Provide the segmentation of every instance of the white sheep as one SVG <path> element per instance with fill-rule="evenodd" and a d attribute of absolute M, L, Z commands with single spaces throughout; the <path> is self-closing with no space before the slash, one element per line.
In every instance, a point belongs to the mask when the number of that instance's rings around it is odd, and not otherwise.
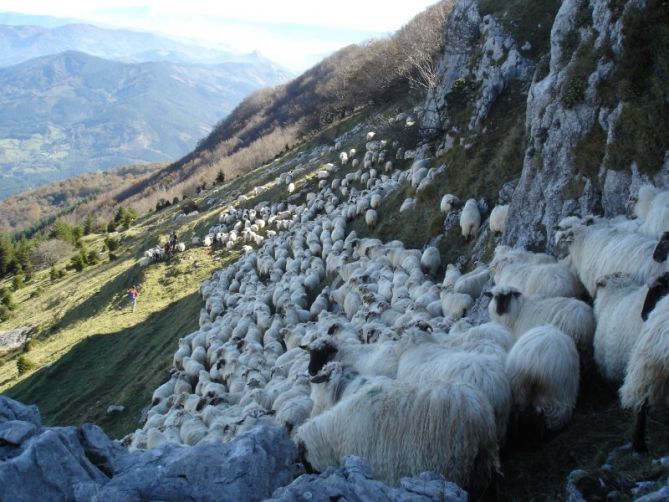
<path fill-rule="evenodd" d="M 519 262 L 514 258 L 508 257 L 495 260 L 495 269 L 494 280 L 496 285 L 502 285 L 516 288 L 524 294 L 545 297 L 587 297 L 586 290 L 575 273 L 563 265 L 556 263 L 544 263 L 536 264 Z"/>
<path fill-rule="evenodd" d="M 571 419 L 576 402 L 579 384 L 579 355 L 572 339 L 553 326 L 543 325 L 534 328 L 524 334 L 514 345 L 508 355 L 506 363 L 506 370 L 511 386 L 515 408 L 518 413 L 527 413 L 536 419 L 549 430 L 558 430 L 568 423 Z"/>
<path fill-rule="evenodd" d="M 465 204 L 460 216 L 460 224 L 462 235 L 465 239 L 468 242 L 475 237 L 480 225 L 481 219 L 481 215 L 477 203 L 475 199 L 468 199 Z"/>
<path fill-rule="evenodd" d="M 460 276 L 454 283 L 453 292 L 466 294 L 474 298 L 478 298 L 483 290 L 484 287 L 490 279 L 490 273 L 488 267 L 484 264 L 478 264 L 474 270 L 466 274 Z"/>
<path fill-rule="evenodd" d="M 490 291 L 485 294 L 492 298 L 488 307 L 491 320 L 506 326 L 517 337 L 521 337 L 524 333 L 537 326 L 549 324 L 555 327 L 573 339 L 580 351 L 587 356 L 591 354 L 595 327 L 592 309 L 589 305 L 579 300 L 571 298 L 543 298 L 524 295 L 515 288 L 504 286 L 496 286 Z"/>
<path fill-rule="evenodd" d="M 594 294 L 597 279 L 616 272 L 629 274 L 641 284 L 649 282 L 654 278 L 669 270 L 666 258 L 662 260 L 657 251 L 664 249 L 669 242 L 669 233 L 665 234 L 659 242 L 654 238 L 634 233 L 621 232 L 605 224 L 587 225 L 577 224 L 556 233 L 556 242 L 559 249 L 563 251 L 567 248 L 569 253 L 563 262 L 575 271 L 590 294 Z"/>
<path fill-rule="evenodd" d="M 398 379 L 417 384 L 431 384 L 449 382 L 455 382 L 471 384 L 485 396 L 493 408 L 498 441 L 502 441 L 506 435 L 507 422 L 511 406 L 511 391 L 504 367 L 504 360 L 492 355 L 444 348 L 436 344 L 426 343 L 405 352 L 400 358 L 397 374 Z"/>
<path fill-rule="evenodd" d="M 545 264 L 556 263 L 556 258 L 544 253 L 534 253 L 521 248 L 514 248 L 504 245 L 499 245 L 495 248 L 494 257 L 491 263 L 491 267 L 495 267 L 501 260 L 506 259 L 515 263 L 532 264 Z"/>
<path fill-rule="evenodd" d="M 442 198 L 440 204 L 440 209 L 442 213 L 448 214 L 452 210 L 460 206 L 460 200 L 455 195 L 449 194 L 445 194 Z"/>
<path fill-rule="evenodd" d="M 446 272 L 441 286 L 445 289 L 454 286 L 454 285 L 458 278 L 462 276 L 458 266 L 453 264 L 448 264 L 446 268 Z"/>
<path fill-rule="evenodd" d="M 415 475 L 426 470 L 438 472 L 459 485 L 483 489 L 497 472 L 499 468 L 498 448 L 492 407 L 476 389 L 466 384 L 452 383 L 427 386 L 417 386 L 397 381 L 386 381 L 365 386 L 327 411 L 309 420 L 298 429 L 296 437 L 306 463 L 320 472 L 339 463 L 344 455 L 358 455 L 368 460 L 376 478 L 390 484 L 397 484 L 402 477 Z"/>
<path fill-rule="evenodd" d="M 493 209 L 490 215 L 489 222 L 489 227 L 491 231 L 496 235 L 500 235 L 504 233 L 507 217 L 508 217 L 509 205 L 496 205 Z"/>
<path fill-rule="evenodd" d="M 620 389 L 620 396 L 622 407 L 635 410 L 636 422 L 633 443 L 633 449 L 638 452 L 647 452 L 646 437 L 646 425 L 648 411 L 657 408 L 666 407 L 669 396 L 669 299 L 666 295 L 669 289 L 669 274 L 664 274 L 650 287 L 641 314 L 645 321 L 638 340 L 630 357 L 623 385 Z"/>
<path fill-rule="evenodd" d="M 639 189 L 638 200 L 635 206 L 634 211 L 642 223 L 640 229 L 641 233 L 656 238 L 660 238 L 663 233 L 669 230 L 669 191 L 663 191 L 651 185 L 644 185 Z"/>
<path fill-rule="evenodd" d="M 366 141 L 369 142 L 373 140 L 373 139 L 376 135 L 376 133 L 372 131 L 371 131 L 367 133 L 366 137 Z"/>
<path fill-rule="evenodd" d="M 472 297 L 470 295 L 462 293 L 456 293 L 448 290 L 441 292 L 440 297 L 443 315 L 447 315 L 455 319 L 463 318 L 467 312 L 472 306 L 474 302 Z"/>
<path fill-rule="evenodd" d="M 428 246 L 423 252 L 421 256 L 420 263 L 422 270 L 434 277 L 438 271 L 441 266 L 441 256 L 439 251 L 436 247 L 432 246 Z"/>
<path fill-rule="evenodd" d="M 623 274 L 612 274 L 601 278 L 596 283 L 596 294 L 594 304 L 594 314 L 596 322 L 596 328 L 594 338 L 594 360 L 601 374 L 607 379 L 618 383 L 623 380 L 629 359 L 643 326 L 643 321 L 641 314 L 648 291 L 648 287 L 639 285 L 631 276 Z"/>
<path fill-rule="evenodd" d="M 376 226 L 378 222 L 378 214 L 376 210 L 374 209 L 368 209 L 365 213 L 365 221 L 367 225 L 367 226 L 371 228 Z"/>
<path fill-rule="evenodd" d="M 414 209 L 416 205 L 416 199 L 414 198 L 406 198 L 403 202 L 401 206 L 399 211 L 400 213 L 405 211 Z"/>

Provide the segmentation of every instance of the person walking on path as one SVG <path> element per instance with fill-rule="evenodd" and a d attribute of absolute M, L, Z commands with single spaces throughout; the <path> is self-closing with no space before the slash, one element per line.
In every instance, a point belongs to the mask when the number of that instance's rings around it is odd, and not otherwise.
<path fill-rule="evenodd" d="M 131 303 L 131 307 L 133 314 L 135 311 L 136 307 L 137 299 L 139 295 L 139 291 L 137 287 L 133 286 L 129 291 L 128 289 L 128 298 Z"/>

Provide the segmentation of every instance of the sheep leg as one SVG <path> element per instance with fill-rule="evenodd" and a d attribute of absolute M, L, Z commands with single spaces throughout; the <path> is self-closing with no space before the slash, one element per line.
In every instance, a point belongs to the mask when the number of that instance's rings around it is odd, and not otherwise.
<path fill-rule="evenodd" d="M 633 451 L 640 453 L 647 453 L 648 449 L 646 439 L 648 407 L 648 401 L 645 400 L 638 412 L 636 416 L 633 443 Z"/>
<path fill-rule="evenodd" d="M 303 441 L 299 441 L 298 446 L 298 455 L 297 460 L 303 464 L 305 468 L 306 474 L 313 474 L 318 473 L 309 462 L 306 457 L 307 452 L 305 443 Z"/>

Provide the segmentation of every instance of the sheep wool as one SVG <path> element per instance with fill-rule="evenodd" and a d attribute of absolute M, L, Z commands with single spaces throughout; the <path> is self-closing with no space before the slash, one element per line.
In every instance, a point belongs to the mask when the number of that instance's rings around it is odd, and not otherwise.
<path fill-rule="evenodd" d="M 298 429 L 295 439 L 304 446 L 306 460 L 319 472 L 338 464 L 344 455 L 358 455 L 368 460 L 377 478 L 389 484 L 397 484 L 402 477 L 415 475 L 426 470 L 438 472 L 462 486 L 485 486 L 500 468 L 494 418 L 492 407 L 476 389 L 466 384 L 453 383 L 424 387 L 397 381 L 389 381 L 365 386 L 327 411 L 309 420 Z M 474 479 L 475 472 L 480 478 Z"/>
<path fill-rule="evenodd" d="M 465 204 L 460 216 L 460 225 L 463 237 L 468 241 L 472 240 L 475 236 L 480 226 L 481 218 L 477 203 L 475 199 L 468 199 Z"/>
<path fill-rule="evenodd" d="M 489 220 L 489 227 L 491 231 L 496 235 L 500 235 L 504 233 L 507 218 L 509 209 L 509 205 L 499 205 L 494 207 L 491 213 Z"/>
<path fill-rule="evenodd" d="M 512 391 L 514 404 L 522 411 L 530 409 L 539 414 L 548 430 L 558 430 L 568 423 L 571 419 L 577 396 L 579 383 L 579 355 L 572 339 L 553 326 L 543 325 L 532 329 L 523 335 L 512 348 L 507 357 L 506 368 Z"/>

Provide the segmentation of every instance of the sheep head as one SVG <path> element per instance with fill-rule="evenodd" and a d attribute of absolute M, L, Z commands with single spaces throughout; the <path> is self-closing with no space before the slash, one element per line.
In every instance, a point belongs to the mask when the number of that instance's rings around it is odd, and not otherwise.
<path fill-rule="evenodd" d="M 669 255 L 669 231 L 663 233 L 653 253 L 653 260 L 659 263 L 662 263 L 667 260 L 667 256 Z"/>
<path fill-rule="evenodd" d="M 641 315 L 642 319 L 646 321 L 658 302 L 668 294 L 669 294 L 669 271 L 656 278 L 652 284 L 650 285 L 642 308 Z"/>
<path fill-rule="evenodd" d="M 308 369 L 309 375 L 314 376 L 319 373 L 326 364 L 333 360 L 338 350 L 333 341 L 325 339 L 320 339 L 312 343 L 308 350 L 310 354 Z"/>
<path fill-rule="evenodd" d="M 509 312 L 512 299 L 517 298 L 521 296 L 521 292 L 516 289 L 516 288 L 504 286 L 496 286 L 493 290 L 485 292 L 484 295 L 490 298 L 495 302 L 495 311 L 497 315 L 501 316 Z"/>

